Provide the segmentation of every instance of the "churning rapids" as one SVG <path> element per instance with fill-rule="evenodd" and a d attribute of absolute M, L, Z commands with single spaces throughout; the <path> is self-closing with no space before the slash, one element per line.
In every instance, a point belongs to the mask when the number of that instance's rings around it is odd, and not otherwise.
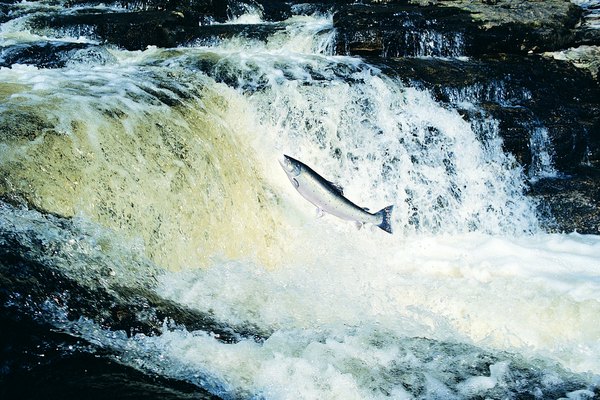
<path fill-rule="evenodd" d="M 30 21 L 38 15 L 63 12 L 57 3 L 20 3 L 20 15 L 1 24 L 0 41 L 5 49 L 37 43 L 72 44 L 60 68 L 15 64 L 0 69 L 0 265 L 3 342 L 0 372 L 3 398 L 22 398 L 19 393 L 34 393 L 33 384 L 68 398 L 67 389 L 89 394 L 89 386 L 70 383 L 94 373 L 101 375 L 91 386 L 115 385 L 116 375 L 161 389 L 157 398 L 310 399 L 594 398 L 600 385 L 600 236 L 544 233 L 533 201 L 523 194 L 526 180 L 553 173 L 552 161 L 542 145 L 534 146 L 535 171 L 524 171 L 510 154 L 503 153 L 497 122 L 486 116 L 468 123 L 454 108 L 438 104 L 426 90 L 406 86 L 362 59 L 335 55 L 331 44 L 335 34 L 330 14 L 298 15 L 274 25 L 265 40 L 235 37 L 167 49 L 151 47 L 143 51 L 126 51 L 98 44 L 90 32 L 50 28 L 34 29 Z M 277 162 L 283 153 L 297 157 L 343 187 L 348 198 L 375 211 L 393 203 L 394 236 L 370 227 L 361 229 L 329 215 L 317 219 L 314 208 L 297 194 Z M 249 13 L 227 23 L 260 23 L 260 15 Z M 124 382 L 121 390 L 141 391 Z M 45 375 L 61 383 L 52 387 Z"/>

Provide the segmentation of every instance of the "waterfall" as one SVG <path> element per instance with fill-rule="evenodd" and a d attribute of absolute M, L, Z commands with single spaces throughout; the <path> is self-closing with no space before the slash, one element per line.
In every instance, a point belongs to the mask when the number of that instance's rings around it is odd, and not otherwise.
<path fill-rule="evenodd" d="M 265 21 L 261 8 L 245 9 L 209 26 L 237 29 L 257 25 L 265 35 L 234 34 L 189 41 L 180 47 L 126 50 L 102 44 L 91 31 L 36 26 L 35 18 L 74 11 L 55 5 L 21 3 L 19 17 L 1 24 L 2 60 L 22 58 L 22 49 L 47 41 L 64 45 L 42 64 L 13 63 L 0 69 L 0 277 L 3 283 L 0 302 L 12 326 L 37 328 L 58 343 L 58 360 L 82 353 L 154 379 L 167 388 L 196 388 L 209 398 L 314 399 L 592 397 L 598 393 L 600 285 L 598 277 L 600 238 L 590 235 L 544 233 L 533 200 L 525 194 L 528 181 L 555 173 L 550 140 L 542 124 L 532 125 L 532 166 L 527 170 L 503 146 L 500 124 L 482 104 L 489 100 L 511 106 L 532 93 L 512 91 L 499 79 L 462 89 L 428 90 L 362 58 L 335 54 L 335 31 L 331 14 L 294 15 L 280 22 Z M 278 162 L 282 154 L 292 155 L 344 189 L 345 197 L 373 211 L 393 203 L 394 236 L 368 226 L 360 229 L 329 214 L 317 219 L 314 208 L 295 191 Z M 417 57 L 461 57 L 462 36 L 418 35 Z M 126 10 L 102 5 L 93 12 Z"/>

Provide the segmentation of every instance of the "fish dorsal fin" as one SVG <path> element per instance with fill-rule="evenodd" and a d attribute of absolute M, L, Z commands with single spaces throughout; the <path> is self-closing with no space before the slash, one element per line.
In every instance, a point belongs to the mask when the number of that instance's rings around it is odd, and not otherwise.
<path fill-rule="evenodd" d="M 366 207 L 363 207 L 363 210 L 367 212 L 370 212 L 370 209 Z"/>
<path fill-rule="evenodd" d="M 342 186 L 336 183 L 329 181 L 328 182 L 334 190 L 335 189 L 338 193 L 338 194 L 342 195 L 344 194 L 343 192 L 344 190 Z"/>

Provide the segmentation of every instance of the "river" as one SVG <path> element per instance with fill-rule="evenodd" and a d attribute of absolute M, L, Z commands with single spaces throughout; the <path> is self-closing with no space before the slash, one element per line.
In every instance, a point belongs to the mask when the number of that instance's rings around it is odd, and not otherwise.
<path fill-rule="evenodd" d="M 456 108 L 437 102 L 428 90 L 410 86 L 362 58 L 335 55 L 332 14 L 295 15 L 281 22 L 265 22 L 254 9 L 223 24 L 272 25 L 265 40 L 241 36 L 189 43 L 185 46 L 128 51 L 102 44 L 89 32 L 68 28 L 36 28 L 34 21 L 39 15 L 77 12 L 58 3 L 22 2 L 0 28 L 2 58 L 33 45 L 66 46 L 56 68 L 22 62 L 0 68 L 1 127 L 0 156 L 0 231 L 3 319 L 18 335 L 5 332 L 0 379 L 6 399 L 42 396 L 26 376 L 52 376 L 54 368 L 78 372 L 39 386 L 57 398 L 77 398 L 115 387 L 114 376 L 97 374 L 93 384 L 78 386 L 77 379 L 94 373 L 93 363 L 103 362 L 109 373 L 151 377 L 154 386 L 142 398 L 184 398 L 190 394 L 229 399 L 593 398 L 600 393 L 600 236 L 546 232 L 534 200 L 524 194 L 527 181 L 556 173 L 541 131 L 533 145 L 533 167 L 526 171 L 502 146 L 498 123 L 491 117 L 467 121 Z M 343 187 L 347 198 L 374 211 L 393 204 L 393 235 L 369 226 L 361 228 L 327 214 L 319 219 L 314 207 L 296 192 L 278 163 L 283 154 L 291 155 Z M 205 326 L 192 327 L 177 318 L 188 311 L 211 321 Z M 479 110 L 467 97 L 460 98 L 461 109 Z M 164 302 L 183 312 L 165 313 L 156 305 Z M 95 12 L 127 11 L 119 7 L 101 5 Z M 154 329 L 144 330 L 141 321 L 154 321 Z M 118 393 L 138 390 L 123 383 Z M 26 336 L 35 326 L 36 340 Z M 127 315 L 131 303 L 139 307 Z"/>

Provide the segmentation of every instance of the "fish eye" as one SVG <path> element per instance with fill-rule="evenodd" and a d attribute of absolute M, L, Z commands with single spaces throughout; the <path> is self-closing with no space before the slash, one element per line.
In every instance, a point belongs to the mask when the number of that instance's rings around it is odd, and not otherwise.
<path fill-rule="evenodd" d="M 294 170 L 294 166 L 292 162 L 286 157 L 283 158 L 278 160 L 283 169 L 288 173 L 292 173 Z"/>
<path fill-rule="evenodd" d="M 296 176 L 300 174 L 301 172 L 301 168 L 296 161 L 284 155 L 283 159 L 279 160 L 280 164 L 285 171 L 290 175 Z"/>
<path fill-rule="evenodd" d="M 294 171 L 295 167 L 295 166 L 289 159 L 285 159 L 285 165 L 286 169 L 290 172 Z"/>

